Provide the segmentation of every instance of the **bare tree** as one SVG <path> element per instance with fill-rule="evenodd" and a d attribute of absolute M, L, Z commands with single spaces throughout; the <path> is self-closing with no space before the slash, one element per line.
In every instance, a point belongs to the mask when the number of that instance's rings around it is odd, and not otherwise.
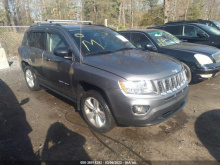
<path fill-rule="evenodd" d="M 164 0 L 164 24 L 168 22 L 169 16 L 170 2 L 170 0 Z"/>

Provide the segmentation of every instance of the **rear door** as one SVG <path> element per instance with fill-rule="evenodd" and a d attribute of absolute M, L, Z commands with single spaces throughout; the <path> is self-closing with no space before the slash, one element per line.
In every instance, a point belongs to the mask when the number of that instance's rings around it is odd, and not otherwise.
<path fill-rule="evenodd" d="M 44 54 L 43 61 L 43 66 L 45 75 L 47 78 L 47 85 L 51 88 L 67 96 L 71 97 L 73 96 L 71 79 L 74 72 L 72 65 L 72 60 L 63 58 L 63 57 L 58 56 L 54 55 L 54 49 L 60 47 L 64 47 L 69 48 L 69 46 L 62 34 L 55 30 L 49 30 L 51 31 L 47 31 L 47 35 L 46 50 Z"/>
<path fill-rule="evenodd" d="M 36 75 L 41 82 L 45 80 L 45 75 L 44 75 L 42 59 L 45 49 L 45 42 L 46 36 L 44 32 L 42 31 L 29 31 L 27 34 L 28 42 L 29 48 L 30 46 L 29 53 L 29 63 L 32 67 Z"/>

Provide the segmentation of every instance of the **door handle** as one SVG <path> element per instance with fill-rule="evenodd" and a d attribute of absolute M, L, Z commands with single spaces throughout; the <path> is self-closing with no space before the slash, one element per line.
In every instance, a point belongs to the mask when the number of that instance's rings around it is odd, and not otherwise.
<path fill-rule="evenodd" d="M 181 41 L 183 42 L 187 42 L 189 40 L 182 39 Z"/>
<path fill-rule="evenodd" d="M 51 61 L 51 59 L 47 57 L 46 60 L 47 61 Z"/>

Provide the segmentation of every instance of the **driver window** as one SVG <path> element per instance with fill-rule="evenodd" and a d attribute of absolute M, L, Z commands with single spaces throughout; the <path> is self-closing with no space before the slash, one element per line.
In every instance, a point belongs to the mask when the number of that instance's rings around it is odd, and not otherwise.
<path fill-rule="evenodd" d="M 198 37 L 197 34 L 200 33 L 205 33 L 203 31 L 196 27 L 192 26 L 185 25 L 184 28 L 184 34 L 182 35 L 187 36 L 194 37 Z"/>
<path fill-rule="evenodd" d="M 52 53 L 53 53 L 54 49 L 60 47 L 67 47 L 64 42 L 58 35 L 54 34 L 48 34 L 48 51 Z"/>
<path fill-rule="evenodd" d="M 131 40 L 134 45 L 138 48 L 145 48 L 146 45 L 152 45 L 151 41 L 143 34 L 139 33 L 132 33 L 131 36 Z"/>

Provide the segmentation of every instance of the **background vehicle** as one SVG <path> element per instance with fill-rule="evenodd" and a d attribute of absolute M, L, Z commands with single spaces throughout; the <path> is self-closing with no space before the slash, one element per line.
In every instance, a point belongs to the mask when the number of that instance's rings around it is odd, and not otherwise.
<path fill-rule="evenodd" d="M 187 79 L 182 65 L 175 59 L 155 53 L 138 50 L 133 44 L 117 32 L 103 26 L 87 25 L 72 25 L 63 26 L 59 24 L 49 23 L 40 24 L 30 27 L 26 33 L 22 44 L 19 48 L 21 66 L 23 70 L 28 87 L 32 90 L 38 90 L 43 86 L 77 103 L 77 109 L 82 111 L 83 116 L 90 127 L 99 132 L 106 132 L 113 128 L 116 123 L 124 125 L 141 126 L 146 126 L 159 123 L 174 115 L 184 107 L 187 101 L 188 87 Z"/>
<path fill-rule="evenodd" d="M 187 21 L 183 20 L 183 21 L 169 22 L 165 24 L 183 23 L 198 23 L 206 25 L 217 29 L 220 30 L 220 23 L 216 21 L 212 20 L 205 20 L 199 19 L 197 20 L 193 20 Z"/>
<path fill-rule="evenodd" d="M 212 78 L 219 75 L 220 69 L 220 50 L 214 47 L 184 42 L 182 42 L 177 38 L 171 34 L 165 31 L 156 29 L 151 29 L 147 30 L 134 30 L 120 31 L 119 33 L 124 36 L 133 43 L 136 47 L 147 50 L 162 53 L 171 56 L 181 61 L 185 68 L 187 77 L 190 83 L 192 81 L 194 82 L 205 79 Z"/>
<path fill-rule="evenodd" d="M 181 41 L 207 45 L 213 46 L 219 48 L 220 48 L 220 31 L 212 27 L 201 24 L 195 23 L 182 23 L 176 22 L 178 23 L 173 23 L 162 25 L 163 26 L 150 27 L 147 29 L 161 29 L 166 31 L 174 35 L 180 39 Z"/>

